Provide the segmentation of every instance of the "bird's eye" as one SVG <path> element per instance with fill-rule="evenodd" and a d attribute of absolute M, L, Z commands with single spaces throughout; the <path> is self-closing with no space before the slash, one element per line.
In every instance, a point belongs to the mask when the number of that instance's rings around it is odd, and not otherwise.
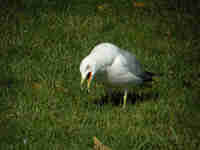
<path fill-rule="evenodd" d="M 87 65 L 86 70 L 89 70 L 90 69 L 90 65 Z"/>

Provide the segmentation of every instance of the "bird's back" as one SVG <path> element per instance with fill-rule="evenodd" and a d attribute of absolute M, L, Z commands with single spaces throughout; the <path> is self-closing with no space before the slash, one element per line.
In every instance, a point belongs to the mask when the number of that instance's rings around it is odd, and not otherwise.
<path fill-rule="evenodd" d="M 94 47 L 90 54 L 89 55 L 90 59 L 93 59 L 100 66 L 98 67 L 105 71 L 105 68 L 108 68 L 112 66 L 116 69 L 121 67 L 122 68 L 127 69 L 125 70 L 135 75 L 135 76 L 139 76 L 144 73 L 143 72 L 141 68 L 141 66 L 135 55 L 118 47 L 113 44 L 109 43 L 101 43 Z"/>

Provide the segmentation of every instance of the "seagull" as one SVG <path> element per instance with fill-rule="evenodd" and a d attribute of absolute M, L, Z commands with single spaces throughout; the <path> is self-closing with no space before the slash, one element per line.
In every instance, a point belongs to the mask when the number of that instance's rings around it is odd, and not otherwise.
<path fill-rule="evenodd" d="M 147 81 L 152 81 L 152 78 L 154 74 L 149 72 L 143 71 L 140 64 L 135 55 L 127 51 L 126 51 L 111 43 L 101 43 L 99 44 L 93 48 L 89 55 L 84 58 L 81 62 L 80 64 L 81 82 L 81 88 L 82 88 L 85 81 L 87 80 L 87 86 L 88 92 L 90 89 L 90 85 L 92 80 L 94 79 L 98 82 L 100 82 L 109 87 L 114 88 L 119 88 L 123 89 L 124 93 L 123 100 L 123 108 L 125 108 L 127 99 L 128 89 L 130 89 L 133 85 L 137 85 L 142 84 Z"/>

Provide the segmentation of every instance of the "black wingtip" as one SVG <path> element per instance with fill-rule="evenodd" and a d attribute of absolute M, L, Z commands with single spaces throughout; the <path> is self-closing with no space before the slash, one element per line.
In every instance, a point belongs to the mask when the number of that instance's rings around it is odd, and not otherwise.
<path fill-rule="evenodd" d="M 156 76 L 160 77 L 158 76 L 163 76 L 163 74 L 161 73 L 156 73 L 145 71 L 145 75 L 146 73 L 147 75 L 152 77 Z"/>
<path fill-rule="evenodd" d="M 147 82 L 150 81 L 148 82 L 153 81 L 153 77 L 158 77 L 162 76 L 162 74 L 154 73 L 146 71 L 145 71 L 143 75 L 142 76 L 143 81 Z"/>

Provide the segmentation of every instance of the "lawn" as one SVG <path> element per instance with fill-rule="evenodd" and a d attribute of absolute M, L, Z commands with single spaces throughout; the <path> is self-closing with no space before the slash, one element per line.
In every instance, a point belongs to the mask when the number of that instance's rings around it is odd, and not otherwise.
<path fill-rule="evenodd" d="M 1 70 L 0 81 L 0 149 L 7 150 L 44 150 L 49 149 L 58 150 L 62 149 L 71 150 L 92 150 L 94 145 L 93 140 L 94 135 L 104 144 L 108 146 L 113 150 L 134 150 L 177 149 L 194 150 L 200 148 L 200 83 L 200 58 L 199 29 L 200 17 L 175 9 L 169 9 L 165 0 L 156 3 L 152 0 L 145 0 L 135 4 L 130 0 L 95 0 L 75 1 L 31 0 L 27 1 L 21 0 L 20 3 L 5 3 L 5 8 L 0 10 L 0 66 Z M 110 42 L 135 54 L 147 71 L 164 74 L 148 86 L 144 85 L 134 88 L 128 97 L 126 110 L 121 108 L 122 95 L 115 93 L 111 99 L 107 98 L 103 85 L 96 83 L 91 84 L 93 88 L 90 94 L 80 90 L 80 77 L 79 66 L 81 61 L 91 50 L 97 44 L 102 42 Z"/>

